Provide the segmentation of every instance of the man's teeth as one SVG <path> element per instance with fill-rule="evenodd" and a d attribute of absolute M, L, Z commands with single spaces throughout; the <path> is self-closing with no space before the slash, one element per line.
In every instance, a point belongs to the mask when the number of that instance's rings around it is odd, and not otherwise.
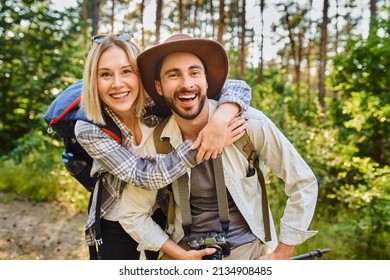
<path fill-rule="evenodd" d="M 193 99 L 197 96 L 195 95 L 185 95 L 183 96 L 178 96 L 178 98 L 183 99 Z"/>
<path fill-rule="evenodd" d="M 113 98 L 118 99 L 126 97 L 128 94 L 128 92 L 124 92 L 126 93 L 114 94 L 112 96 Z"/>

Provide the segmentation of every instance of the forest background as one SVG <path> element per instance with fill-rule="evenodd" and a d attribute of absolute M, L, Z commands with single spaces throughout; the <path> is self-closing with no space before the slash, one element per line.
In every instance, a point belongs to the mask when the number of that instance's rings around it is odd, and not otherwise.
<path fill-rule="evenodd" d="M 296 255 L 319 248 L 329 248 L 333 250 L 322 258 L 331 259 L 390 259 L 390 168 L 389 164 L 390 80 L 390 8 L 389 1 L 381 0 L 290 1 L 250 0 L 168 1 L 88 0 L 78 1 L 76 6 L 59 10 L 47 0 L 4 0 L 0 5 L 0 179 L 1 204 L 25 198 L 36 204 L 46 201 L 53 201 L 67 212 L 85 212 L 89 195 L 77 182 L 66 173 L 61 160 L 62 142 L 55 133 L 49 135 L 43 116 L 52 100 L 67 87 L 81 78 L 85 56 L 90 44 L 91 34 L 112 32 L 134 33 L 135 41 L 146 48 L 164 40 L 168 34 L 183 32 L 198 37 L 212 38 L 221 42 L 229 53 L 231 79 L 243 79 L 252 87 L 253 97 L 251 105 L 265 112 L 285 134 L 312 168 L 319 181 L 319 193 L 318 204 L 311 228 L 319 230 L 318 234 L 297 248 Z M 286 198 L 282 191 L 284 183 L 270 174 L 267 178 L 268 193 L 276 225 L 281 217 Z M 264 32 L 267 18 L 266 13 L 272 8 L 279 17 L 272 23 L 269 34 Z M 147 17 L 145 12 L 151 4 L 155 5 L 153 20 Z M 267 39 L 275 55 L 267 59 Z M 252 25 L 247 24 L 254 18 L 259 21 Z M 361 26 L 366 19 L 366 30 Z"/>

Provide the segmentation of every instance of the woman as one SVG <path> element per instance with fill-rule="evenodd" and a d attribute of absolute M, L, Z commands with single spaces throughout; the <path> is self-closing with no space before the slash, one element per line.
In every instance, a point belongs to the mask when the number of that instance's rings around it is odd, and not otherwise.
<path fill-rule="evenodd" d="M 92 248 L 103 243 L 104 253 L 103 259 L 139 259 L 139 253 L 136 249 L 137 243 L 123 230 L 118 221 L 119 202 L 122 191 L 126 182 L 130 182 L 142 188 L 155 189 L 164 187 L 185 173 L 187 169 L 195 166 L 197 161 L 214 157 L 221 151 L 224 143 L 229 144 L 242 135 L 246 125 L 244 120 L 238 118 L 228 126 L 230 122 L 240 109 L 229 101 L 244 100 L 250 89 L 237 81 L 232 82 L 231 88 L 242 90 L 244 96 L 238 96 L 231 94 L 224 97 L 226 103 L 220 105 L 219 109 L 212 118 L 212 123 L 206 130 L 202 139 L 198 139 L 193 145 L 188 141 L 168 155 L 156 155 L 148 159 L 136 158 L 143 144 L 153 131 L 159 120 L 155 115 L 156 107 L 145 106 L 147 97 L 140 79 L 136 59 L 141 50 L 139 46 L 130 40 L 133 36 L 125 34 L 120 35 L 104 35 L 92 37 L 93 44 L 86 61 L 83 77 L 82 105 L 89 120 L 97 124 L 104 124 L 104 114 L 110 116 L 122 131 L 122 145 L 100 130 L 98 126 L 88 122 L 80 121 L 76 122 L 75 133 L 78 141 L 94 160 L 91 174 L 104 173 L 102 185 L 95 187 L 91 202 L 86 229 L 88 245 Z M 101 192 L 101 232 L 102 240 L 96 240 L 95 223 L 96 206 L 99 188 Z M 151 109 L 153 113 L 147 112 L 145 108 Z M 196 159 L 196 148 L 200 150 Z"/>

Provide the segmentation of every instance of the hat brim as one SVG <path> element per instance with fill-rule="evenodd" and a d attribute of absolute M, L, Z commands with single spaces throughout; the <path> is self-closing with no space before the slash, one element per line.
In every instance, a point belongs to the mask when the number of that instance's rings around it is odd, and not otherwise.
<path fill-rule="evenodd" d="M 198 39 L 188 37 L 190 38 L 163 43 L 145 50 L 137 57 L 137 61 L 140 72 L 143 85 L 146 91 L 154 101 L 162 105 L 165 105 L 164 99 L 157 92 L 154 85 L 156 69 L 158 62 L 166 56 L 175 52 L 188 52 L 196 55 L 204 62 L 206 69 L 206 76 L 208 84 L 207 94 L 209 98 L 216 99 L 219 95 L 228 75 L 229 67 L 228 58 L 226 52 L 221 44 L 215 41 L 207 39 Z"/>

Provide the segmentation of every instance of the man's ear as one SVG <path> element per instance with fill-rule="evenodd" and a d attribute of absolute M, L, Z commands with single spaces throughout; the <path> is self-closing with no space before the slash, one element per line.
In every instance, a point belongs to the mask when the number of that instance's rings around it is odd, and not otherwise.
<path fill-rule="evenodd" d="M 156 80 L 154 82 L 157 93 L 162 96 L 163 95 L 162 93 L 162 89 L 160 81 Z"/>

